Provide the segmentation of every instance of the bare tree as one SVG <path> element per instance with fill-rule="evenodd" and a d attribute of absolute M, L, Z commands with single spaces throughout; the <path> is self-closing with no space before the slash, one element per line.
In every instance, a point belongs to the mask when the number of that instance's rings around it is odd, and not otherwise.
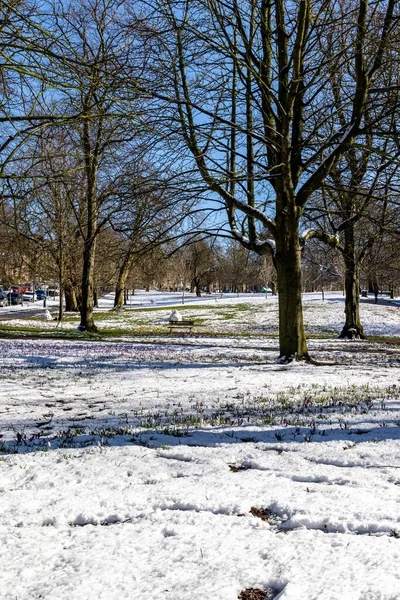
<path fill-rule="evenodd" d="M 396 142 L 396 129 L 397 111 L 391 110 L 399 104 L 399 93 L 396 61 L 399 56 L 398 42 L 389 52 L 385 70 L 381 70 L 376 76 L 376 84 L 387 91 L 381 95 L 379 106 L 371 101 L 367 102 L 363 122 L 363 135 L 359 143 L 348 148 L 332 168 L 319 194 L 314 195 L 314 206 L 307 214 L 315 218 L 320 229 L 331 234 L 325 237 L 325 241 L 336 247 L 342 256 L 344 267 L 345 311 L 345 321 L 340 337 L 365 337 L 359 310 L 360 280 L 360 270 L 375 241 L 389 224 L 388 220 L 392 199 L 398 195 L 398 178 L 400 147 Z M 347 33 L 343 28 L 336 32 L 332 31 L 326 50 L 331 66 L 329 84 L 335 105 L 335 115 L 343 126 L 346 122 L 346 114 L 343 99 L 346 93 L 348 64 L 335 55 L 335 47 L 346 49 Z M 324 125 L 328 131 L 335 127 L 335 117 L 331 123 L 328 117 Z M 377 19 L 382 18 L 381 9 L 377 6 Z"/>
<path fill-rule="evenodd" d="M 267 268 L 267 257 L 262 257 L 256 256 L 236 241 L 232 240 L 225 245 L 219 257 L 219 264 L 218 279 L 222 285 L 222 289 L 228 289 L 234 292 L 238 292 L 248 290 L 249 286 L 259 288 L 266 288 L 268 282 L 271 274 Z"/>
<path fill-rule="evenodd" d="M 135 76 L 136 64 L 133 59 L 134 36 L 127 29 L 123 21 L 123 4 L 120 0 L 84 1 L 78 0 L 71 5 L 54 6 L 53 17 L 64 53 L 76 57 L 77 63 L 68 66 L 63 76 L 73 82 L 71 93 L 62 98 L 66 113 L 79 113 L 81 117 L 70 129 L 77 160 L 77 168 L 83 173 L 84 210 L 74 209 L 80 235 L 83 241 L 83 259 L 80 308 L 81 316 L 80 329 L 84 331 L 96 331 L 93 314 L 95 284 L 94 276 L 96 245 L 99 233 L 109 222 L 112 214 L 121 210 L 115 186 L 123 163 L 122 146 L 131 153 L 136 151 L 135 142 L 138 136 L 136 128 L 140 121 L 136 102 L 137 94 L 129 95 L 125 89 L 125 81 L 128 71 L 132 81 Z"/>
<path fill-rule="evenodd" d="M 49 127 L 67 127 L 70 138 L 66 143 L 75 156 L 74 168 L 82 172 L 82 188 L 84 192 L 84 211 L 80 197 L 70 199 L 83 245 L 83 262 L 81 288 L 81 330 L 96 331 L 93 317 L 94 263 L 97 236 L 109 218 L 112 190 L 113 170 L 118 168 L 117 148 L 124 144 L 133 143 L 140 118 L 133 106 L 138 96 L 127 92 L 124 86 L 128 71 L 131 81 L 134 77 L 136 64 L 133 59 L 134 37 L 123 22 L 123 1 L 117 0 L 59 3 L 55 1 L 46 3 L 46 13 L 40 5 L 25 3 L 8 3 L 5 9 L 1 42 L 5 61 L 3 70 L 8 76 L 5 96 L 8 102 L 3 102 L 1 120 L 6 125 L 0 149 L 3 178 L 13 187 L 15 161 L 21 159 L 19 152 L 28 139 Z M 22 171 L 17 177 L 23 178 L 26 174 Z M 14 90 L 14 103 L 9 100 Z"/>
<path fill-rule="evenodd" d="M 124 170 L 118 180 L 115 192 L 117 197 L 116 202 L 124 208 L 109 220 L 114 231 L 118 233 L 116 254 L 118 264 L 115 291 L 114 308 L 122 309 L 124 302 L 126 283 L 133 265 L 156 248 L 175 238 L 179 239 L 179 235 L 183 235 L 182 225 L 191 208 L 192 200 L 177 190 L 171 189 L 164 176 L 160 175 L 154 167 L 144 161 L 133 161 L 124 166 Z"/>
<path fill-rule="evenodd" d="M 301 234 L 300 227 L 304 209 L 346 152 L 356 143 L 366 145 L 364 117 L 369 109 L 378 105 L 379 74 L 386 68 L 387 52 L 396 31 L 399 7 L 394 0 L 369 5 L 367 1 L 345 2 L 302 0 L 298 2 L 251 0 L 239 3 L 234 0 L 197 0 L 183 1 L 168 0 L 158 3 L 151 24 L 158 41 L 158 70 L 171 73 L 170 89 L 158 90 L 153 86 L 153 96 L 161 103 L 174 107 L 174 132 L 191 153 L 198 173 L 209 189 L 224 205 L 232 234 L 247 248 L 259 254 L 272 253 L 276 264 L 279 293 L 279 340 L 281 360 L 309 359 L 304 330 L 301 297 L 301 245 L 312 237 L 322 237 L 323 233 L 309 230 Z M 345 90 L 337 99 L 329 86 L 331 74 L 338 62 L 347 65 Z M 336 32 L 346 31 L 345 47 Z M 331 43 L 331 53 L 324 50 Z"/>

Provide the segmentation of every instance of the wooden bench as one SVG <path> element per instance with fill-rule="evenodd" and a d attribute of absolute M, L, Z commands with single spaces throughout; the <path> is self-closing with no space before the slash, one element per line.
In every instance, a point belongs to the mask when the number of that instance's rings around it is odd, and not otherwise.
<path fill-rule="evenodd" d="M 181 321 L 171 321 L 165 325 L 169 328 L 169 333 L 172 334 L 172 331 L 178 329 L 189 330 L 190 335 L 194 326 L 194 321 L 192 320 L 183 320 Z"/>

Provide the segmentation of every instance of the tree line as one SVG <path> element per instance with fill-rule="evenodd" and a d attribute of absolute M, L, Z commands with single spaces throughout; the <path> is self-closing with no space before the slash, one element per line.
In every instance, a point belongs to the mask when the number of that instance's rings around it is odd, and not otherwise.
<path fill-rule="evenodd" d="M 281 361 L 309 359 L 302 315 L 302 260 L 331 250 L 340 254 L 345 276 L 346 311 L 342 337 L 365 336 L 359 316 L 360 274 L 381 251 L 392 253 L 399 236 L 398 201 L 398 163 L 400 148 L 397 120 L 399 108 L 399 6 L 395 0 L 346 0 L 340 3 L 329 0 L 242 0 L 168 0 L 134 3 L 106 0 L 35 3 L 18 1 L 1 3 L 0 47 L 1 57 L 1 138 L 2 224 L 40 252 L 51 253 L 58 266 L 60 286 L 72 305 L 78 292 L 82 330 L 95 331 L 93 313 L 97 255 L 108 254 L 107 245 L 115 243 L 120 254 L 117 297 L 120 304 L 132 263 L 161 247 L 191 245 L 208 235 L 234 239 L 246 250 L 273 263 L 279 295 L 279 352 Z M 390 261 L 396 265 L 396 251 Z"/>

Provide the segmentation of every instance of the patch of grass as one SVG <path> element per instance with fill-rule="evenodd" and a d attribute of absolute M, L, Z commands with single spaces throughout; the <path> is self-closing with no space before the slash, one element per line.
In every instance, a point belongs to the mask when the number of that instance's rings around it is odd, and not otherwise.
<path fill-rule="evenodd" d="M 248 304 L 243 304 L 236 304 L 233 308 L 237 311 L 242 312 L 246 312 L 251 310 L 253 312 L 258 309 L 259 309 L 259 307 L 255 307 Z M 264 311 L 264 305 L 262 308 L 262 311 Z"/>
<path fill-rule="evenodd" d="M 321 331 L 321 333 L 307 333 L 306 331 L 306 335 L 307 339 L 328 339 L 332 340 L 333 339 L 337 339 L 339 333 L 335 330 L 328 330 L 324 329 L 326 330 Z"/>
<path fill-rule="evenodd" d="M 103 328 L 98 323 L 99 331 L 95 333 L 83 332 L 79 332 L 73 329 L 68 329 L 56 328 L 52 329 L 24 326 L 0 326 L 0 337 L 5 338 L 50 339 L 78 340 L 99 341 L 106 341 L 111 338 L 125 337 L 149 338 L 153 337 L 165 339 L 170 339 L 174 337 L 169 334 L 168 328 L 161 325 L 130 325 L 118 328 Z M 247 338 L 251 339 L 276 338 L 276 334 L 271 333 L 249 332 L 238 332 L 231 330 L 216 331 L 209 329 L 201 329 L 201 332 L 194 329 L 192 333 L 192 337 L 211 337 L 218 338 L 222 337 L 235 338 Z M 196 326 L 202 327 L 202 320 L 196 318 Z"/>
<path fill-rule="evenodd" d="M 232 312 L 225 312 L 219 311 L 217 315 L 218 316 L 220 320 L 231 320 L 235 318 L 236 316 L 236 314 Z"/>
<path fill-rule="evenodd" d="M 383 427 L 381 412 L 386 410 L 387 401 L 400 401 L 400 386 L 393 384 L 382 388 L 378 386 L 322 386 L 315 384 L 305 386 L 288 387 L 285 392 L 272 393 L 267 396 L 252 396 L 248 394 L 238 394 L 222 405 L 220 400 L 207 404 L 193 400 L 187 407 L 172 407 L 165 410 L 149 411 L 139 408 L 131 410 L 129 414 L 119 415 L 120 425 L 110 427 L 106 418 L 100 427 L 77 424 L 73 426 L 73 421 L 81 421 L 88 415 L 84 413 L 69 420 L 70 426 L 60 432 L 54 424 L 50 432 L 51 413 L 43 414 L 45 421 L 35 422 L 40 431 L 14 430 L 14 441 L 0 443 L 0 454 L 9 454 L 16 451 L 21 452 L 45 451 L 68 447 L 73 448 L 108 445 L 110 439 L 116 436 L 125 436 L 127 442 L 147 446 L 158 434 L 181 438 L 191 436 L 198 430 L 204 428 L 218 428 L 229 437 L 235 438 L 239 441 L 256 443 L 263 438 L 239 435 L 233 428 L 254 425 L 261 428 L 274 442 L 273 437 L 280 442 L 312 442 L 315 436 L 326 436 L 330 430 L 341 431 L 341 435 L 354 437 L 344 448 L 354 448 L 355 440 L 372 442 L 370 436 L 373 428 Z M 370 415 L 376 424 L 367 429 L 361 429 L 358 422 L 350 420 L 355 415 Z M 232 472 L 240 472 L 249 466 L 245 462 L 229 465 Z M 113 411 L 110 415 L 114 421 L 116 416 Z M 263 517 L 272 517 L 268 512 Z"/>
<path fill-rule="evenodd" d="M 155 306 L 147 306 L 140 308 L 132 308 L 126 307 L 122 314 L 128 314 L 144 312 L 158 312 L 162 311 L 164 312 L 168 311 L 171 312 L 174 310 L 178 310 L 179 312 L 191 310 L 209 309 L 211 307 L 200 304 L 199 305 L 191 304 L 183 305 L 176 303 L 178 304 L 167 306 L 163 305 Z"/>
<path fill-rule="evenodd" d="M 400 346 L 400 337 L 396 337 L 376 336 L 368 336 L 366 340 L 364 341 L 369 342 L 384 343 L 384 344 Z"/>

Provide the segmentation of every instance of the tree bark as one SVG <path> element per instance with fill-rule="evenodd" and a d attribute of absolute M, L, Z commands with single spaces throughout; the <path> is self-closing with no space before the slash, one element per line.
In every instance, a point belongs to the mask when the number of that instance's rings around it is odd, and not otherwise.
<path fill-rule="evenodd" d="M 360 289 L 359 272 L 360 268 L 355 249 L 354 230 L 353 224 L 349 224 L 344 233 L 344 240 L 343 257 L 345 265 L 345 324 L 339 336 L 342 339 L 349 339 L 358 338 L 365 339 L 363 327 L 361 323 L 359 310 L 360 306 Z"/>
<path fill-rule="evenodd" d="M 294 359 L 311 361 L 308 354 L 303 320 L 302 301 L 301 246 L 300 247 L 298 221 L 295 216 L 290 216 L 283 214 L 277 215 L 277 247 L 276 258 L 279 312 L 279 362 L 289 362 Z"/>
<path fill-rule="evenodd" d="M 98 219 L 98 213 L 99 209 L 97 192 L 98 160 L 101 142 L 103 135 L 103 119 L 98 124 L 95 133 L 95 141 L 92 147 L 92 139 L 93 133 L 90 128 L 90 123 L 87 119 L 83 124 L 82 133 L 82 144 L 84 153 L 86 180 L 86 199 L 87 221 L 86 234 L 84 240 L 84 253 L 81 291 L 82 289 L 81 314 L 80 331 L 97 332 L 98 330 L 94 322 L 94 277 L 95 259 Z"/>
<path fill-rule="evenodd" d="M 196 297 L 201 297 L 201 281 L 199 277 L 195 276 L 193 279 L 192 286 L 193 284 L 193 291 L 195 291 L 196 295 Z"/>
<path fill-rule="evenodd" d="M 60 280 L 59 289 L 59 302 L 58 317 L 58 321 L 60 324 L 63 319 L 64 311 L 64 307 L 63 303 L 64 299 L 64 292 L 62 283 Z"/>
<path fill-rule="evenodd" d="M 81 316 L 81 320 L 79 330 L 91 332 L 97 332 L 98 330 L 94 322 L 94 274 L 95 248 L 96 244 L 94 239 L 90 239 L 85 240 L 84 255 L 82 281 L 82 293 Z"/>
<path fill-rule="evenodd" d="M 119 270 L 116 284 L 115 288 L 114 309 L 122 309 L 126 301 L 125 289 L 127 277 L 128 277 L 132 265 L 132 261 L 131 257 L 127 257 L 122 264 Z"/>
<path fill-rule="evenodd" d="M 121 276 L 121 273 L 119 273 L 115 289 L 114 308 L 115 309 L 122 309 L 124 305 L 125 291 L 125 286 L 126 276 L 124 277 Z"/>
<path fill-rule="evenodd" d="M 78 312 L 79 310 L 76 292 L 73 286 L 67 286 L 65 289 L 65 300 L 66 304 L 65 308 L 66 312 Z"/>

